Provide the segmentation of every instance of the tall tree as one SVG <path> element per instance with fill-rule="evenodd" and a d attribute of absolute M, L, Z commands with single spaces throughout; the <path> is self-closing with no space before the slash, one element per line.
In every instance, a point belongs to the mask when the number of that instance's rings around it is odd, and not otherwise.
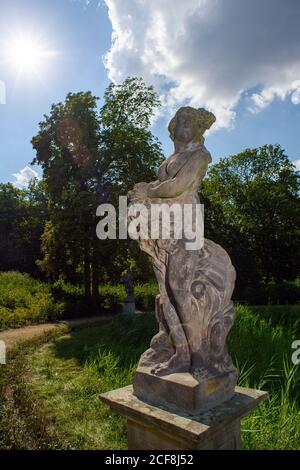
<path fill-rule="evenodd" d="M 152 87 L 147 87 L 141 79 L 129 78 L 120 85 L 110 84 L 104 96 L 104 105 L 99 111 L 97 105 L 98 99 L 89 92 L 84 93 L 68 94 L 65 102 L 53 105 L 49 116 L 45 116 L 39 127 L 39 133 L 31 140 L 37 155 L 33 162 L 42 165 L 45 181 L 50 197 L 51 216 L 43 237 L 44 258 L 40 265 L 55 277 L 62 274 L 68 277 L 72 271 L 74 279 L 79 272 L 83 273 L 86 298 L 97 304 L 99 278 L 102 263 L 108 263 L 114 254 L 107 250 L 110 241 L 100 242 L 96 237 L 96 206 L 103 202 L 115 203 L 118 194 L 126 194 L 127 189 L 137 180 L 152 178 L 161 159 L 161 147 L 149 130 L 150 119 L 159 103 L 158 99 Z"/>
<path fill-rule="evenodd" d="M 18 270 L 36 276 L 40 274 L 37 268 L 35 261 L 40 255 L 41 235 L 43 232 L 45 222 L 48 216 L 48 203 L 47 196 L 43 182 L 33 180 L 26 189 L 20 189 L 16 188 L 10 183 L 0 185 L 0 270 Z"/>
<path fill-rule="evenodd" d="M 241 153 L 224 159 L 211 167 L 208 177 L 204 182 L 201 194 L 205 207 L 207 236 L 210 236 L 228 249 L 238 270 L 237 287 L 241 289 L 248 285 L 256 286 L 260 283 L 268 282 L 272 280 L 281 281 L 295 278 L 299 272 L 299 257 L 297 256 L 299 243 L 299 218 L 300 214 L 299 195 L 299 175 L 286 155 L 280 145 L 266 145 L 257 149 L 248 149 Z"/>

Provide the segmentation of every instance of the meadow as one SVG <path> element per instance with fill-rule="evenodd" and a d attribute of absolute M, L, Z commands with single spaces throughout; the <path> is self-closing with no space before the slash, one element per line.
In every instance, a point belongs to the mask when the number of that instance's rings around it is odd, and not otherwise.
<path fill-rule="evenodd" d="M 130 384 L 139 356 L 148 346 L 151 337 L 157 329 L 155 318 L 149 312 L 129 318 L 119 315 L 111 319 L 103 318 L 101 324 L 81 328 L 56 337 L 47 337 L 24 345 L 11 353 L 10 359 L 0 380 L 0 448 L 35 449 L 126 449 L 126 424 L 124 419 L 113 414 L 99 399 L 99 393 Z M 269 319 L 261 318 L 246 306 L 240 304 L 237 308 L 237 317 L 229 338 L 229 348 L 239 373 L 239 385 L 263 389 L 269 391 L 269 399 L 259 405 L 256 411 L 242 421 L 242 441 L 245 449 L 299 449 L 300 433 L 300 368 L 291 363 L 291 345 L 297 334 L 298 327 L 296 323 L 288 328 L 282 325 L 273 325 Z"/>

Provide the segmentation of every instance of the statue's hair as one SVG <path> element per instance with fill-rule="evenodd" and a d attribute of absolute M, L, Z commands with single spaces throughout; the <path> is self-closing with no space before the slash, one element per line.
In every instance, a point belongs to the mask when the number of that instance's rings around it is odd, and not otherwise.
<path fill-rule="evenodd" d="M 197 109 L 192 107 L 186 106 L 188 107 L 182 107 L 177 111 L 175 115 L 171 120 L 168 127 L 171 139 L 174 140 L 174 132 L 177 121 L 178 115 L 182 112 L 188 112 L 191 116 L 191 120 L 192 118 L 196 122 L 199 129 L 199 132 L 194 140 L 202 140 L 204 131 L 209 129 L 216 120 L 214 114 L 202 108 Z"/>

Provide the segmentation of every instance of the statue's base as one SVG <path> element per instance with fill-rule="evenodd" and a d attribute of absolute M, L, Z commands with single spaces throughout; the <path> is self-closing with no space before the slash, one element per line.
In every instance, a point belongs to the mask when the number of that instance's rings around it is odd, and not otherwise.
<path fill-rule="evenodd" d="M 133 392 L 136 397 L 143 401 L 156 406 L 163 406 L 167 408 L 171 411 L 179 409 L 189 414 L 195 414 L 206 411 L 214 407 L 231 398 L 234 393 L 237 377 L 235 369 L 229 373 L 203 378 L 199 382 L 189 373 L 176 373 L 163 376 L 156 376 L 150 372 L 151 367 L 139 367 L 136 372 L 133 379 Z"/>
<path fill-rule="evenodd" d="M 237 387 L 232 398 L 207 412 L 192 416 L 179 411 L 171 412 L 161 407 L 157 407 L 145 403 L 134 396 L 132 385 L 100 395 L 101 400 L 110 406 L 112 410 L 126 417 L 128 424 L 128 449 L 133 450 L 177 450 L 208 449 L 212 450 L 231 449 L 241 449 L 240 432 L 240 421 L 242 417 L 250 413 L 257 405 L 259 401 L 267 397 L 267 392 Z"/>
<path fill-rule="evenodd" d="M 125 315 L 134 315 L 136 310 L 135 300 L 133 296 L 127 296 L 127 297 L 124 302 L 122 310 L 122 313 Z"/>

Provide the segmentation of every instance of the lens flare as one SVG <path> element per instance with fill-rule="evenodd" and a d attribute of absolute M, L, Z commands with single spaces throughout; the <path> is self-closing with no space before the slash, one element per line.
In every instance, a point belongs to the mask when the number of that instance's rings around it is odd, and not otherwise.
<path fill-rule="evenodd" d="M 47 65 L 48 60 L 56 54 L 55 52 L 50 50 L 43 44 L 42 39 L 37 36 L 20 34 L 10 39 L 7 43 L 5 49 L 5 63 L 14 69 L 18 73 L 23 75 L 28 74 L 28 75 L 39 74 L 43 68 Z"/>

